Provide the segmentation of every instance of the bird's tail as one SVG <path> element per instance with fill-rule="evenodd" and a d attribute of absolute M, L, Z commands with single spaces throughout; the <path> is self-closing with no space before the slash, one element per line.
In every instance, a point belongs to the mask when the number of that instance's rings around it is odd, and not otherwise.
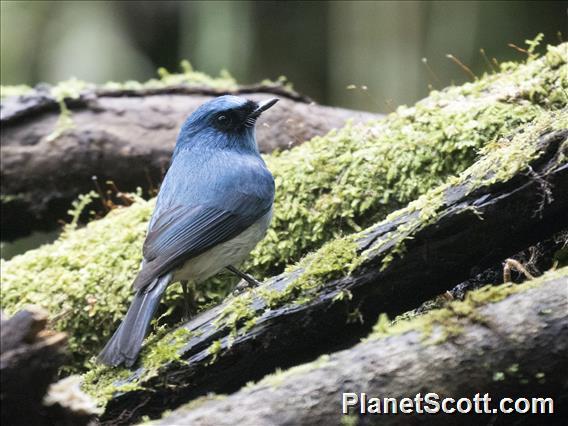
<path fill-rule="evenodd" d="M 137 358 L 153 317 L 159 304 L 161 298 L 170 281 L 170 274 L 167 274 L 148 286 L 137 291 L 123 321 L 97 357 L 97 361 L 110 366 L 117 366 L 123 363 L 128 367 L 132 366 Z"/>

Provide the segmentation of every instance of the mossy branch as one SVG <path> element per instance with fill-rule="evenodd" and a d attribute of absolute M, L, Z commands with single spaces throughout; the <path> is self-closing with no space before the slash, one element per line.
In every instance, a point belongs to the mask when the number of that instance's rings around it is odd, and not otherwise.
<path fill-rule="evenodd" d="M 277 187 L 273 224 L 265 239 L 252 254 L 245 268 L 258 277 L 276 275 L 311 251 L 321 248 L 325 243 L 368 227 L 471 166 L 479 157 L 481 148 L 485 154 L 507 143 L 506 139 L 538 122 L 543 128 L 555 110 L 566 109 L 568 84 L 566 57 L 567 44 L 549 46 L 546 55 L 520 64 L 503 63 L 503 71 L 464 85 L 435 92 L 412 107 L 402 107 L 385 119 L 357 125 L 353 124 L 314 139 L 288 151 L 267 156 L 266 160 L 276 179 Z M 87 227 L 66 233 L 55 243 L 29 252 L 2 264 L 2 307 L 12 313 L 26 304 L 39 304 L 60 320 L 54 326 L 69 333 L 73 367 L 79 368 L 102 347 L 124 314 L 130 297 L 130 286 L 139 266 L 142 243 L 154 202 L 139 201 L 130 207 L 114 210 L 104 219 L 91 222 Z M 219 302 L 230 290 L 232 282 L 223 277 L 198 288 L 197 303 L 201 310 Z M 509 151 L 505 158 L 483 157 L 502 165 L 494 174 L 496 179 L 526 160 L 523 149 Z M 177 285 L 171 287 L 164 304 L 174 310 L 181 298 Z M 389 241 L 395 249 L 385 258 L 383 265 L 405 249 L 404 242 Z M 429 202 L 421 212 L 423 218 L 434 218 L 438 204 Z M 267 304 L 276 306 L 283 296 L 266 289 Z M 102 164 L 94 140 L 90 140 L 90 151 L 97 164 Z M 314 276 L 326 274 L 326 265 L 311 264 Z M 349 299 L 349 292 L 343 292 L 336 297 Z M 434 194 L 430 197 L 439 203 L 442 195 Z M 470 206 L 469 212 L 475 216 L 477 206 Z M 11 203 L 19 203 L 20 198 L 9 197 Z M 305 286 L 317 287 L 317 283 L 310 281 Z M 351 247 L 346 237 L 344 247 Z M 489 166 L 482 161 L 478 167 Z M 153 113 L 152 121 L 160 115 Z M 353 318 L 358 317 L 355 306 Z"/>
<path fill-rule="evenodd" d="M 564 375 L 558 373 L 568 361 L 568 308 L 566 294 L 568 283 L 568 267 L 521 285 L 491 286 L 472 292 L 464 302 L 452 302 L 445 308 L 374 334 L 350 349 L 322 356 L 318 360 L 273 374 L 226 397 L 212 396 L 191 403 L 165 415 L 156 425 L 187 424 L 212 425 L 251 424 L 260 425 L 311 424 L 376 424 L 397 425 L 401 422 L 401 415 L 360 415 L 359 407 L 350 407 L 348 416 L 342 414 L 342 392 L 366 393 L 368 398 L 414 398 L 417 393 L 437 392 L 441 398 L 451 397 L 456 399 L 489 393 L 493 402 L 490 408 L 496 408 L 498 399 L 505 397 L 552 398 L 555 415 L 540 416 L 540 421 L 559 420 L 568 413 L 562 403 L 565 393 Z M 481 424 L 496 418 L 491 414 L 460 417 L 460 424 Z M 437 424 L 455 424 L 455 416 L 432 415 Z M 506 416 L 508 423 L 514 419 L 512 414 Z"/>
<path fill-rule="evenodd" d="M 186 342 L 179 341 L 175 359 L 164 357 L 159 374 L 145 377 L 147 359 L 143 355 L 138 370 L 129 375 L 126 370 L 103 369 L 90 376 L 86 385 L 94 395 L 109 397 L 115 386 L 136 385 L 137 392 L 116 393 L 108 400 L 103 420 L 114 421 L 128 412 L 135 417 L 145 414 L 153 415 L 165 399 L 173 406 L 210 391 L 231 392 L 248 381 L 256 379 L 277 367 L 294 365 L 308 358 L 342 347 L 348 347 L 369 330 L 369 323 L 383 311 L 395 316 L 449 289 L 469 277 L 471 268 L 491 265 L 565 227 L 562 218 L 568 208 L 568 112 L 546 114 L 510 138 L 488 147 L 481 158 L 469 168 L 445 184 L 430 191 L 408 206 L 362 232 L 332 241 L 285 273 L 268 281 L 260 288 L 233 298 L 195 318 L 178 330 L 190 331 Z M 351 322 L 354 309 L 363 323 Z M 152 345 L 168 344 L 167 334 L 163 341 Z M 118 373 L 122 380 L 113 382 Z M 138 411 L 130 412 L 135 405 Z"/>
<path fill-rule="evenodd" d="M 278 108 L 260 119 L 257 134 L 261 152 L 268 153 L 276 149 L 285 150 L 317 135 L 323 135 L 333 128 L 343 127 L 349 118 L 358 122 L 379 118 L 380 115 L 318 105 L 293 91 L 289 86 L 281 82 L 269 82 L 248 86 L 240 86 L 231 78 L 205 78 L 204 74 L 189 71 L 183 74 L 164 74 L 162 79 L 143 83 L 129 82 L 121 84 L 113 83 L 99 86 L 76 80 L 63 82 L 54 87 L 44 85 L 17 96 L 2 98 L 1 120 L 2 132 L 2 218 L 3 238 L 11 239 L 38 229 L 53 229 L 64 216 L 72 200 L 94 189 L 91 176 L 97 176 L 102 183 L 111 180 L 123 191 L 135 191 L 137 187 L 147 190 L 157 189 L 167 168 L 179 129 L 189 114 L 201 104 L 213 97 L 228 93 L 249 97 L 257 100 L 276 95 L 281 98 Z"/>

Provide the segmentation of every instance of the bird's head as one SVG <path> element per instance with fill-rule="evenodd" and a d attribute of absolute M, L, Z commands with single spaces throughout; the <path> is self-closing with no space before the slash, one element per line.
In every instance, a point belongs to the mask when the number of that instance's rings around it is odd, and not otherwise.
<path fill-rule="evenodd" d="M 200 106 L 196 111 L 191 114 L 181 128 L 176 149 L 181 148 L 192 148 L 197 146 L 226 148 L 247 149 L 257 150 L 254 132 L 254 128 L 256 121 L 261 114 L 275 104 L 279 99 L 273 98 L 259 103 L 236 96 L 226 95 L 211 100 Z"/>

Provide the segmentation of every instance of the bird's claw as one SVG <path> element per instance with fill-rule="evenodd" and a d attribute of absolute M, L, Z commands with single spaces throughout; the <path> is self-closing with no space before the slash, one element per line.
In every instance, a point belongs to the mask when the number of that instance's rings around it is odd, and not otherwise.
<path fill-rule="evenodd" d="M 260 281 L 255 280 L 247 281 L 249 280 L 241 279 L 237 285 L 235 287 L 232 293 L 233 296 L 237 296 L 237 295 L 241 294 L 248 289 L 255 288 L 261 285 Z"/>

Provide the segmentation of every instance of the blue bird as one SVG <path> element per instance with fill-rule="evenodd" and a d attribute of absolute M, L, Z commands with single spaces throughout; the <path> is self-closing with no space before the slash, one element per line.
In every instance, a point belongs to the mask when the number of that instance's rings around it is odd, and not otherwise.
<path fill-rule="evenodd" d="M 98 361 L 113 366 L 124 364 L 129 367 L 135 362 L 161 298 L 169 284 L 180 281 L 185 289 L 188 279 L 198 284 L 226 268 L 253 285 L 259 284 L 253 277 L 238 270 L 235 266 L 244 260 L 265 234 L 271 220 L 274 195 L 274 180 L 259 153 L 255 137 L 255 124 L 258 116 L 277 102 L 276 98 L 259 103 L 229 95 L 216 98 L 203 104 L 185 121 L 178 136 L 170 167 L 161 186 L 143 247 L 143 259 L 139 273 L 132 284 L 136 292 L 126 315 L 119 327 L 98 356 Z"/>

